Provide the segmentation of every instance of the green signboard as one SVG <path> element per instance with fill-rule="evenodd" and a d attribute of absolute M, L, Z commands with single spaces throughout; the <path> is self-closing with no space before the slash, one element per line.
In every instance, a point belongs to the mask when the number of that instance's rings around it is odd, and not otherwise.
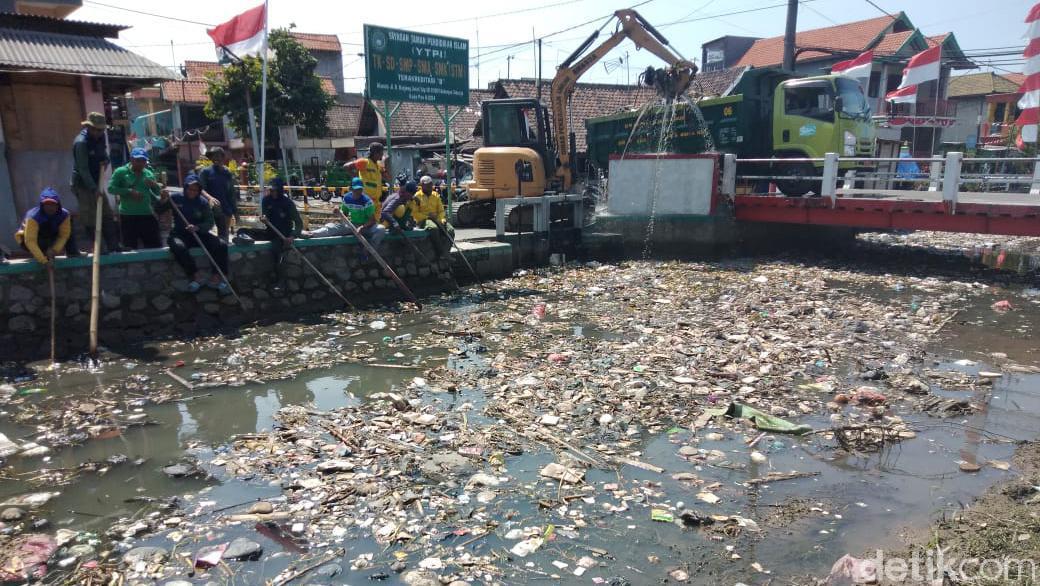
<path fill-rule="evenodd" d="M 366 88 L 370 99 L 445 105 L 467 105 L 469 100 L 468 91 L 469 53 L 468 39 L 460 39 L 374 26 L 365 24 L 364 29 L 366 69 Z"/>

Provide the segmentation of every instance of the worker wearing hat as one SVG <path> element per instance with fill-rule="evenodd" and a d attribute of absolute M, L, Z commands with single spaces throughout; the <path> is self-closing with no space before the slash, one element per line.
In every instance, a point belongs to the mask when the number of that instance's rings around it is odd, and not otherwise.
<path fill-rule="evenodd" d="M 408 205 L 413 199 L 418 187 L 415 181 L 410 180 L 400 184 L 398 191 L 390 195 L 383 204 L 380 214 L 380 219 L 384 227 L 391 231 L 398 232 L 405 230 L 410 230 L 415 226 Z"/>
<path fill-rule="evenodd" d="M 212 273 L 208 282 L 202 278 L 202 274 L 190 252 L 191 248 L 203 246 L 216 265 L 224 275 L 229 275 L 228 246 L 226 242 L 210 232 L 214 226 L 214 213 L 208 200 L 203 196 L 200 181 L 194 173 L 189 173 L 184 179 L 182 193 L 173 195 L 157 206 L 157 210 L 165 211 L 176 205 L 178 212 L 174 212 L 174 227 L 166 241 L 172 255 L 189 280 L 187 292 L 197 293 L 205 284 L 223 294 L 231 293 L 231 286 L 216 272 Z"/>
<path fill-rule="evenodd" d="M 41 264 L 49 264 L 62 250 L 72 235 L 70 212 L 62 207 L 58 193 L 51 188 L 45 188 L 40 195 L 38 205 L 27 212 L 19 229 L 15 235 L 15 240 Z"/>
<path fill-rule="evenodd" d="M 154 211 L 154 205 L 168 196 L 156 180 L 154 174 L 148 167 L 149 159 L 146 150 L 142 148 L 134 148 L 130 154 L 130 162 L 114 171 L 108 185 L 108 192 L 117 196 L 122 246 L 128 249 L 161 247 L 159 223 Z"/>
<path fill-rule="evenodd" d="M 450 250 L 451 243 L 448 238 L 454 238 L 454 229 L 447 221 L 445 209 L 439 193 L 434 188 L 434 183 L 432 177 L 426 175 L 421 178 L 419 183 L 420 189 L 407 205 L 412 218 L 415 222 L 416 228 L 426 230 L 432 246 L 438 256 L 442 256 Z"/>
<path fill-rule="evenodd" d="M 390 177 L 388 165 L 384 160 L 384 145 L 378 142 L 370 143 L 368 157 L 349 162 L 343 166 L 348 170 L 356 172 L 363 183 L 364 192 L 373 202 L 377 210 L 381 209 L 380 205 L 382 200 L 384 181 L 389 181 Z"/>
<path fill-rule="evenodd" d="M 107 123 L 104 114 L 92 111 L 81 124 L 82 128 L 73 143 L 73 167 L 71 187 L 79 205 L 77 221 L 84 229 L 89 240 L 93 240 L 96 233 L 96 216 L 98 203 L 102 205 L 102 226 L 103 252 L 120 250 L 115 218 L 107 197 L 102 190 L 101 183 L 102 168 L 109 163 L 108 150 L 105 137 Z"/>

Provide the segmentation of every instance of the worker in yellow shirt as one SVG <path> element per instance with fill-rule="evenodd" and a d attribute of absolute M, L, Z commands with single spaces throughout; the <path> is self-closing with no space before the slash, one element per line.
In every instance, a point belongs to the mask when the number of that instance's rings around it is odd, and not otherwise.
<path fill-rule="evenodd" d="M 425 229 L 438 258 L 450 251 L 451 243 L 447 237 L 454 238 L 454 229 L 447 220 L 444 206 L 439 193 L 433 189 L 434 183 L 432 178 L 427 175 L 420 179 L 420 188 L 412 200 L 408 202 L 409 211 L 417 229 Z"/>
<path fill-rule="evenodd" d="M 374 203 L 377 210 L 381 209 L 384 181 L 389 182 L 389 170 L 383 161 L 384 155 L 384 147 L 381 143 L 375 142 L 369 145 L 368 157 L 349 162 L 344 165 L 347 170 L 356 172 L 358 177 L 363 181 L 364 192 Z"/>
<path fill-rule="evenodd" d="M 59 195 L 52 188 L 45 188 L 40 196 L 39 205 L 28 211 L 19 230 L 15 234 L 16 241 L 40 263 L 46 265 L 53 261 L 54 257 L 63 251 L 71 235 L 71 223 L 69 211 L 62 207 Z"/>

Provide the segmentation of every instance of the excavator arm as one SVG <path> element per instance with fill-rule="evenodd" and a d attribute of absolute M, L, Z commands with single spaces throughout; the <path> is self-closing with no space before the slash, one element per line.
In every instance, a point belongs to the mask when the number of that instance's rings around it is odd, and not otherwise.
<path fill-rule="evenodd" d="M 658 91 L 673 99 L 687 89 L 697 71 L 697 66 L 672 50 L 667 40 L 635 11 L 630 9 L 615 11 L 618 22 L 615 32 L 599 46 L 582 56 L 598 37 L 599 31 L 593 32 L 559 67 L 551 85 L 550 100 L 552 109 L 553 133 L 559 158 L 556 176 L 565 191 L 573 184 L 574 169 L 568 121 L 568 107 L 578 79 L 609 52 L 627 38 L 632 40 L 639 49 L 646 49 L 670 65 L 670 69 L 656 74 L 656 83 L 646 79 L 648 83 L 657 87 Z"/>

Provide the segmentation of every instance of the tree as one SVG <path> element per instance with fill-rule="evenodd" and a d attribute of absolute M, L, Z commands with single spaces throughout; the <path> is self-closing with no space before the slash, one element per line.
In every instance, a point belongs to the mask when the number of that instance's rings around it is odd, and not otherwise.
<path fill-rule="evenodd" d="M 314 72 L 318 61 L 284 29 L 277 29 L 270 33 L 269 44 L 275 54 L 269 61 L 266 124 L 266 141 L 277 140 L 279 126 L 299 125 L 305 136 L 323 136 L 327 130 L 327 113 L 335 101 L 322 88 L 321 80 Z M 227 115 L 233 129 L 241 136 L 249 136 L 249 120 L 245 94 L 248 89 L 256 115 L 256 123 L 260 123 L 262 72 L 262 61 L 255 57 L 246 57 L 240 62 L 224 67 L 222 75 L 208 76 L 206 115 L 217 120 Z"/>

